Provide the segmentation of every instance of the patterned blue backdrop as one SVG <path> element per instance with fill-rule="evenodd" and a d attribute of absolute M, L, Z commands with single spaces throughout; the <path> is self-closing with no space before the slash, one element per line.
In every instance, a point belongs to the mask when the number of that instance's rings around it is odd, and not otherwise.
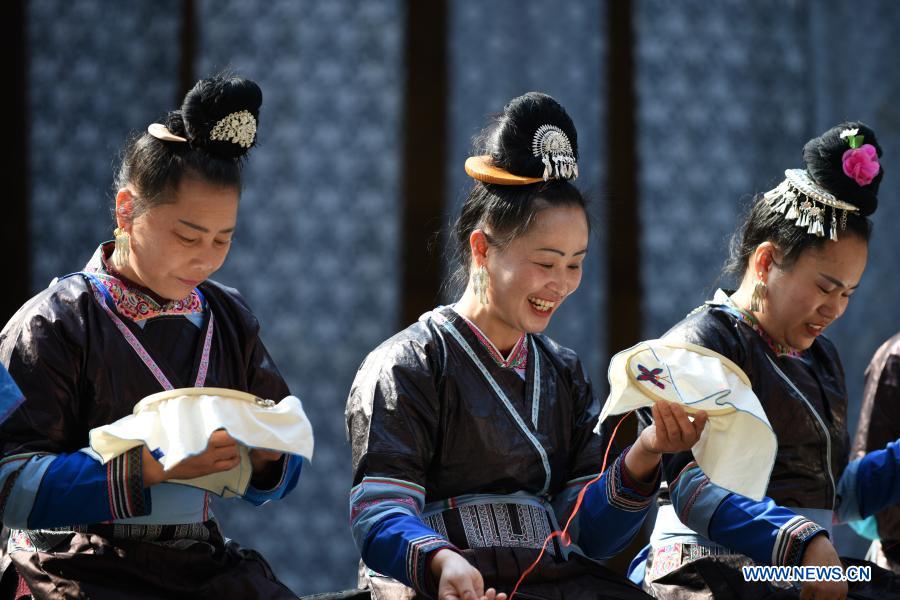
<path fill-rule="evenodd" d="M 112 178 L 120 149 L 130 131 L 163 115 L 171 106 L 176 96 L 179 13 L 177 0 L 128 4 L 93 1 L 67 3 L 50 0 L 34 0 L 28 4 L 29 104 L 30 139 L 31 235 L 40 249 L 32 255 L 32 285 L 35 291 L 45 287 L 53 277 L 81 269 L 99 242 L 112 238 Z"/>
<path fill-rule="evenodd" d="M 200 36 L 195 69 L 200 76 L 226 67 L 258 80 L 265 93 L 259 144 L 249 163 L 236 243 L 218 279 L 241 289 L 261 320 L 263 338 L 312 419 L 317 438 L 316 457 L 287 501 L 255 509 L 234 501 L 214 506 L 228 535 L 266 554 L 281 578 L 297 592 L 310 593 L 354 586 L 357 556 L 348 529 L 349 450 L 344 433 L 343 406 L 355 369 L 367 351 L 400 327 L 400 231 L 403 113 L 405 3 L 398 0 L 351 2 L 200 0 L 197 5 Z M 843 118 L 857 118 L 872 124 L 886 149 L 885 178 L 867 274 L 848 311 L 831 332 L 843 355 L 853 400 L 860 391 L 863 368 L 879 342 L 900 328 L 900 282 L 893 271 L 900 240 L 890 232 L 900 216 L 894 174 L 900 171 L 900 116 L 896 107 L 900 84 L 892 63 L 900 48 L 891 26 L 900 21 L 900 4 L 885 0 L 856 5 L 839 1 L 635 0 L 634 17 L 639 179 L 644 336 L 657 336 L 711 293 L 726 252 L 726 242 L 749 196 L 777 184 L 785 167 L 799 166 L 802 142 Z M 78 269 L 111 230 L 109 190 L 118 152 L 129 130 L 140 129 L 176 104 L 181 4 L 176 0 L 128 2 L 32 0 L 28 5 L 31 226 L 36 244 L 31 278 L 35 292 L 56 275 Z M 567 107 L 579 130 L 581 186 L 593 199 L 597 225 L 580 291 L 568 300 L 549 333 L 581 354 L 602 393 L 608 356 L 605 309 L 609 293 L 602 249 L 607 152 L 606 141 L 607 3 L 587 1 L 448 1 L 447 223 L 455 214 L 470 185 L 461 167 L 487 114 L 500 111 L 507 99 L 530 90 L 548 91 Z"/>

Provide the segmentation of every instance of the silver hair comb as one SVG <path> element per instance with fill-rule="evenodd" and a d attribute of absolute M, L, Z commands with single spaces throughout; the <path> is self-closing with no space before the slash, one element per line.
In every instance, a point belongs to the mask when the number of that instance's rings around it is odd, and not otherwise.
<path fill-rule="evenodd" d="M 578 166 L 568 136 L 556 125 L 544 124 L 537 129 L 534 135 L 532 145 L 533 155 L 541 160 L 544 165 L 543 180 L 547 181 L 552 178 L 557 179 L 574 179 L 578 177 Z"/>

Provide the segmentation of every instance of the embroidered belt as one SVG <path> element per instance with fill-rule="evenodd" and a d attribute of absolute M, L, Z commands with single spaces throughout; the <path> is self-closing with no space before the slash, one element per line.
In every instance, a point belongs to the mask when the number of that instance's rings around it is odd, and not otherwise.
<path fill-rule="evenodd" d="M 479 501 L 458 505 L 450 500 L 451 507 L 428 515 L 427 507 L 422 521 L 459 548 L 464 549 L 499 547 L 516 547 L 540 550 L 546 539 L 554 529 L 555 520 L 547 508 L 537 501 L 528 502 L 504 501 L 495 502 Z M 547 547 L 548 554 L 559 556 L 556 537 Z"/>
<path fill-rule="evenodd" d="M 646 580 L 651 582 L 662 577 L 688 563 L 705 557 L 730 555 L 741 556 L 734 551 L 720 546 L 708 546 L 691 542 L 676 542 L 660 546 L 651 546 L 646 565 Z M 748 565 L 754 564 L 749 557 L 744 557 Z"/>
<path fill-rule="evenodd" d="M 163 543 L 177 540 L 210 541 L 210 530 L 206 523 L 194 523 L 163 525 L 152 525 L 117 523 L 110 523 L 37 530 L 11 530 L 7 547 L 9 552 L 23 551 L 30 552 L 45 552 L 53 550 L 61 543 L 68 540 L 72 534 L 95 534 L 113 540 L 124 540 Z"/>

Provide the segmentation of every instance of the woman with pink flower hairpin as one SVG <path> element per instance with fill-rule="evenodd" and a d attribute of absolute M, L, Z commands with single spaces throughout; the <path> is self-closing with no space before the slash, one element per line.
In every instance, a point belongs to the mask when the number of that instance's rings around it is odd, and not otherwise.
<path fill-rule="evenodd" d="M 667 484 L 649 545 L 632 564 L 630 578 L 658 598 L 900 598 L 900 578 L 869 563 L 839 557 L 831 541 L 832 523 L 860 519 L 900 499 L 900 440 L 850 462 L 845 376 L 835 345 L 822 333 L 843 314 L 864 273 L 872 225 L 868 218 L 877 208 L 877 193 L 883 174 L 879 161 L 882 151 L 872 130 L 860 122 L 844 123 L 809 141 L 802 150 L 806 169 L 788 169 L 778 187 L 757 197 L 734 237 L 726 271 L 741 280 L 737 291 L 718 291 L 715 297 L 672 328 L 664 337 L 703 346 L 729 358 L 745 371 L 777 436 L 778 450 L 764 499 L 757 501 L 728 491 L 711 482 L 688 451 L 662 457 Z M 787 573 L 786 581 L 748 581 L 745 566 L 831 567 L 810 572 L 849 578 L 849 566 L 870 568 L 871 582 L 792 580 L 801 570 Z M 650 415 L 642 414 L 642 422 L 651 423 Z"/>

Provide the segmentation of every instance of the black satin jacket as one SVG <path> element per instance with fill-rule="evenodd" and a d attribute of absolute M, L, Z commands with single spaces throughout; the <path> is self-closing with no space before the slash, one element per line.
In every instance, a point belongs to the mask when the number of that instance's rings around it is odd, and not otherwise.
<path fill-rule="evenodd" d="M 539 453 L 498 398 L 463 347 L 434 319 L 426 316 L 375 349 L 361 365 L 348 400 L 346 416 L 353 457 L 354 485 L 365 476 L 391 477 L 424 486 L 427 503 L 472 493 L 505 494 L 524 491 L 540 495 L 546 483 L 545 469 Z M 531 335 L 525 382 L 512 370 L 497 365 L 462 318 L 448 306 L 435 310 L 452 324 L 508 397 L 518 415 L 546 451 L 551 472 L 550 483 L 543 495 L 552 497 L 570 480 L 599 472 L 605 446 L 603 437 L 592 432 L 601 409 L 577 355 L 542 335 Z M 532 388 L 537 362 L 541 364 L 536 427 L 533 422 Z"/>
<path fill-rule="evenodd" d="M 687 317 L 668 332 L 666 336 L 700 345 L 726 356 L 742 368 L 749 378 L 777 437 L 778 449 L 767 493 L 778 504 L 788 507 L 836 509 L 840 500 L 836 495 L 836 485 L 849 461 L 849 438 L 847 428 L 847 395 L 843 369 L 835 346 L 822 335 L 799 357 L 777 354 L 753 327 L 741 320 L 724 305 L 711 302 Z M 671 482 L 693 457 L 689 452 L 664 457 L 665 476 Z"/>
<path fill-rule="evenodd" d="M 0 455 L 39 451 L 53 453 L 73 452 L 88 446 L 88 432 L 93 428 L 108 424 L 132 413 L 134 405 L 147 395 L 162 391 L 162 387 L 98 303 L 84 277 L 75 275 L 58 281 L 27 302 L 9 321 L 0 334 L 0 358 L 24 394 L 26 400 L 0 426 Z M 207 280 L 199 287 L 215 319 L 206 386 L 230 388 L 277 400 L 289 395 L 289 390 L 258 336 L 259 324 L 238 291 Z M 198 331 L 184 317 L 162 318 L 160 323 L 150 323 L 143 330 L 124 316 L 121 321 L 145 345 L 174 387 L 192 387 L 202 352 L 202 335 L 178 333 L 183 329 Z M 181 347 L 177 354 L 192 363 L 187 368 L 178 360 L 154 351 L 154 345 L 148 339 L 156 326 L 169 328 L 161 337 L 181 336 L 188 348 Z M 209 310 L 201 331 L 205 332 Z"/>

